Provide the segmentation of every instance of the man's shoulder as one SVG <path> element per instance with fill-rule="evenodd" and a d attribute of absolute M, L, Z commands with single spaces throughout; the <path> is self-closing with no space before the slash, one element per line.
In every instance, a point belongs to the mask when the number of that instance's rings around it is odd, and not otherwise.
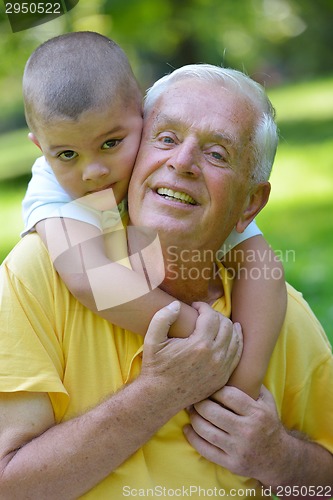
<path fill-rule="evenodd" d="M 22 238 L 15 246 L 2 263 L 2 267 L 7 269 L 19 278 L 23 278 L 29 274 L 32 274 L 42 269 L 44 273 L 48 271 L 52 272 L 53 266 L 46 248 L 37 233 L 30 233 Z"/>
<path fill-rule="evenodd" d="M 304 298 L 303 295 L 289 284 L 287 284 L 288 302 L 284 329 L 291 333 L 293 337 L 299 338 L 302 343 L 306 342 L 308 344 L 312 339 L 320 344 L 325 345 L 331 352 L 331 346 L 322 326 L 312 310 L 310 306 Z"/>
<path fill-rule="evenodd" d="M 332 347 L 321 325 L 308 304 L 303 297 L 302 294 L 289 285 L 287 285 L 288 295 L 288 302 L 285 320 L 271 358 L 268 371 L 266 377 L 265 384 L 271 389 L 275 388 L 276 390 L 281 392 L 284 386 L 288 393 L 296 392 L 305 384 L 306 380 L 312 377 L 319 367 L 325 365 L 333 367 Z"/>

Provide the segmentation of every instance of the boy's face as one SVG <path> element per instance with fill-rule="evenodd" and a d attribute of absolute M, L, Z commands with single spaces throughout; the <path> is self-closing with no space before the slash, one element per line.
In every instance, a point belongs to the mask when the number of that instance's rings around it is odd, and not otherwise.
<path fill-rule="evenodd" d="M 124 101 L 114 103 L 106 109 L 91 109 L 81 114 L 78 120 L 66 119 L 56 119 L 45 125 L 41 125 L 37 131 L 37 135 L 29 134 L 29 138 L 41 149 L 61 186 L 74 198 L 79 198 L 111 187 L 118 204 L 126 196 L 129 181 L 135 161 L 141 138 L 142 126 L 142 118 L 136 105 L 126 106 Z"/>

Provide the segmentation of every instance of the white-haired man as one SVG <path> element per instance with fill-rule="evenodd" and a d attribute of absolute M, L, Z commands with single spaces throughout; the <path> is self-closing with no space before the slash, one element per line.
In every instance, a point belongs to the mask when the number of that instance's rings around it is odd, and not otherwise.
<path fill-rule="evenodd" d="M 163 286 L 170 294 L 183 301 L 200 300 L 197 328 L 188 339 L 167 339 L 168 328 L 177 315 L 177 303 L 161 310 L 153 320 L 145 339 L 112 326 L 86 309 L 71 296 L 55 272 L 45 249 L 36 235 L 27 236 L 3 267 L 2 298 L 7 320 L 6 335 L 14 335 L 13 351 L 5 353 L 17 367 L 23 357 L 30 357 L 40 368 L 38 377 L 16 370 L 15 391 L 0 396 L 1 494 L 3 498 L 121 498 L 125 496 L 179 496 L 197 498 L 225 493 L 241 498 L 256 491 L 256 497 L 267 496 L 270 488 L 283 498 L 302 489 L 312 496 L 332 496 L 333 479 L 333 440 L 331 422 L 333 407 L 333 359 L 329 344 L 317 321 L 298 293 L 290 289 L 287 316 L 266 375 L 264 388 L 257 402 L 233 387 L 219 388 L 226 382 L 239 359 L 240 333 L 225 316 L 230 314 L 231 284 L 222 266 L 205 258 L 216 253 L 233 227 L 242 230 L 266 202 L 269 191 L 267 183 L 273 148 L 270 144 L 272 118 L 269 103 L 257 85 L 240 73 L 204 65 L 181 68 L 152 88 L 147 98 L 143 138 L 129 190 L 130 223 L 158 230 L 165 259 L 166 276 Z M 192 203 L 178 203 L 164 189 L 187 194 Z M 211 311 L 210 304 L 223 315 Z"/>

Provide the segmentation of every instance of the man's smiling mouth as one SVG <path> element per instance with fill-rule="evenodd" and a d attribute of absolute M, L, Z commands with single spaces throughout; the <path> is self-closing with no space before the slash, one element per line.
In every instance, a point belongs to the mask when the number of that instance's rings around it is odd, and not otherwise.
<path fill-rule="evenodd" d="M 195 205 L 197 204 L 195 200 L 189 195 L 183 192 L 175 191 L 169 188 L 163 187 L 161 187 L 157 189 L 157 193 L 162 196 L 166 199 L 168 200 L 175 201 L 186 204 Z"/>

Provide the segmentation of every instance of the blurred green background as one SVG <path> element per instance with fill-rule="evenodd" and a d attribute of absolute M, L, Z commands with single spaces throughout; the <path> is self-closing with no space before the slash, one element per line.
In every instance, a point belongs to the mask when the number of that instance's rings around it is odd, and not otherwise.
<path fill-rule="evenodd" d="M 21 96 L 21 80 L 25 62 L 33 50 L 46 39 L 68 31 L 89 30 L 98 31 L 116 40 L 127 52 L 137 77 L 143 89 L 172 68 L 194 62 L 205 62 L 230 66 L 243 70 L 265 86 L 276 109 L 281 138 L 280 146 L 271 180 L 273 188 L 270 202 L 257 220 L 266 237 L 283 261 L 288 281 L 301 291 L 319 318 L 333 343 L 333 110 L 333 0 L 181 0 L 80 0 L 77 6 L 65 15 L 47 23 L 13 34 L 4 10 L 4 3 L 0 5 L 0 217 L 1 224 L 0 263 L 18 240 L 22 228 L 20 206 L 29 177 L 30 168 L 39 151 L 28 141 Z"/>

